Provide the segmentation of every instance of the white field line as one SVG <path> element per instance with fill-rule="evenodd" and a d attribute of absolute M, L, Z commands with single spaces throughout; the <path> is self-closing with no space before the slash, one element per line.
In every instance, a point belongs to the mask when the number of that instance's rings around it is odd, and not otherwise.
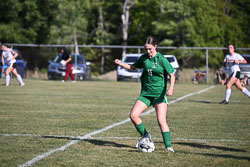
<path fill-rule="evenodd" d="M 63 139 L 74 140 L 81 140 L 83 139 L 73 136 L 68 136 L 50 135 L 44 135 L 26 134 L 0 134 L 0 136 L 11 137 L 23 137 L 21 136 L 28 137 L 32 137 L 49 138 Z M 218 142 L 241 143 L 249 143 L 250 141 L 248 140 L 244 141 L 240 140 L 226 139 L 196 139 L 178 138 L 173 139 L 176 141 L 189 141 L 206 142 Z M 109 136 L 107 137 L 90 137 L 87 139 L 109 139 L 126 140 L 138 140 L 138 137 L 123 137 L 113 136 Z M 162 138 L 157 138 L 155 137 L 152 139 L 157 140 L 162 140 Z"/>
<path fill-rule="evenodd" d="M 113 124 L 98 130 L 94 131 L 83 136 L 80 136 L 78 137 L 80 140 L 73 140 L 69 142 L 61 147 L 54 149 L 53 149 L 49 151 L 39 155 L 32 159 L 20 165 L 19 166 L 19 167 L 23 167 L 30 166 L 34 164 L 38 161 L 49 156 L 54 153 L 59 151 L 63 151 L 72 145 L 77 143 L 81 140 L 88 139 L 89 138 L 93 135 L 95 135 L 103 132 L 108 130 L 112 128 L 126 123 L 130 121 L 130 118 L 128 118 L 123 121 L 116 123 Z M 171 104 L 186 98 L 194 95 L 202 93 L 206 91 L 215 87 L 216 86 L 212 86 L 210 87 L 209 87 L 200 91 L 188 94 L 170 102 L 169 104 Z M 152 109 L 148 111 L 143 113 L 142 115 L 147 115 L 154 111 L 153 107 Z"/>

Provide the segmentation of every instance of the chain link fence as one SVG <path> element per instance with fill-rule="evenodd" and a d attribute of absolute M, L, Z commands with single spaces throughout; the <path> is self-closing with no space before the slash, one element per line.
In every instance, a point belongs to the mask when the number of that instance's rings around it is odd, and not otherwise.
<path fill-rule="evenodd" d="M 160 46 L 156 49 L 163 54 L 176 56 L 180 65 L 180 70 L 189 69 L 202 69 L 209 73 L 222 66 L 224 57 L 227 52 L 227 48 L 223 47 L 164 47 Z M 122 52 L 125 47 L 127 53 L 144 53 L 144 46 L 131 46 L 109 45 L 78 45 L 79 52 L 84 55 L 87 61 L 91 62 L 91 73 L 95 76 L 115 70 L 116 70 L 116 66 L 113 62 L 114 59 L 122 59 Z M 27 70 L 33 71 L 38 70 L 46 72 L 50 59 L 51 60 L 59 53 L 61 48 L 65 47 L 73 53 L 74 53 L 75 47 L 74 45 L 50 45 L 28 44 L 21 44 L 9 43 L 8 46 L 12 48 L 17 49 L 21 52 L 23 57 L 27 64 Z M 250 48 L 236 48 L 238 53 L 243 54 L 250 54 Z M 213 82 L 213 75 L 206 75 L 206 83 Z"/>

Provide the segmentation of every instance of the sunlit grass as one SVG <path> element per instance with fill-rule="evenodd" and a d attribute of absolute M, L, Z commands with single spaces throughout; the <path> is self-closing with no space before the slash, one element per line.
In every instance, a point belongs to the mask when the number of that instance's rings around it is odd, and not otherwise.
<path fill-rule="evenodd" d="M 156 145 L 155 152 L 147 154 L 139 152 L 134 148 L 139 136 L 131 122 L 129 122 L 100 133 L 69 147 L 65 150 L 57 152 L 35 163 L 34 166 L 249 166 L 250 156 L 250 100 L 234 87 L 229 105 L 220 105 L 219 102 L 224 99 L 225 86 L 217 85 L 213 88 L 203 93 L 191 96 L 168 106 L 168 113 L 167 120 L 171 130 L 173 146 L 176 152 L 172 154 L 165 151 L 160 132 L 154 112 L 142 118 L 147 129 L 152 135 Z M 26 84 L 24 87 L 19 87 L 17 81 L 13 80 L 8 88 L 0 84 L 1 95 L 0 100 L 0 166 L 18 166 L 50 150 L 58 148 L 79 137 L 122 121 L 129 117 L 129 113 L 140 91 L 140 83 L 132 82 L 95 82 L 89 81 L 72 84 L 71 82 L 61 83 L 57 81 L 35 80 L 25 80 Z M 168 98 L 169 102 L 187 94 L 197 92 L 213 85 L 206 85 L 176 84 L 174 95 Z M 3 134 L 19 134 L 24 136 L 3 136 Z"/>

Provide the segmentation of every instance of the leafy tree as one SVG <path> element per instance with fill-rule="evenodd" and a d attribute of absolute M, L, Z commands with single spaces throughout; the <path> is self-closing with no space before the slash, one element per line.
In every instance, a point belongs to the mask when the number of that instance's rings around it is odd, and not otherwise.
<path fill-rule="evenodd" d="M 11 0 L 9 1 L 1 1 L 0 4 L 0 9 L 1 13 L 0 18 L 0 37 L 2 41 L 16 43 L 14 42 L 21 43 L 35 43 L 37 35 L 37 31 L 39 27 L 40 23 L 40 15 L 36 4 L 35 1 L 29 0 L 23 2 L 21 1 L 15 0 Z"/>
<path fill-rule="evenodd" d="M 153 31 L 152 22 L 156 20 L 157 20 L 159 13 L 160 15 L 159 7 L 160 9 L 158 2 L 157 4 L 157 0 L 145 0 L 143 1 L 136 1 L 136 2 L 132 9 L 131 7 L 130 14 L 129 32 L 128 35 L 128 44 L 131 45 L 144 45 L 145 40 L 146 36 L 151 35 L 153 35 Z"/>
<path fill-rule="evenodd" d="M 72 42 L 75 46 L 75 53 L 79 52 L 78 46 L 77 46 L 79 42 L 84 44 L 86 38 L 88 34 L 86 33 L 87 31 L 88 21 L 86 17 L 87 14 L 89 10 L 90 5 L 88 0 L 73 0 L 75 1 L 67 0 L 57 0 L 58 6 L 58 11 L 57 15 L 55 19 L 55 24 L 52 25 L 50 34 L 51 36 L 50 43 L 63 44 L 72 44 Z"/>
<path fill-rule="evenodd" d="M 159 41 L 160 46 L 195 47 L 224 47 L 229 43 L 233 43 L 238 47 L 250 47 L 250 43 L 249 39 L 250 33 L 250 12 L 250 0 L 244 0 L 235 1 L 229 0 L 212 0 L 208 1 L 200 0 L 127 0 L 120 1 L 108 0 L 13 0 L 3 1 L 0 1 L 0 41 L 10 43 L 26 43 L 45 44 L 49 43 L 58 44 L 82 44 L 115 45 L 143 45 L 145 37 L 149 35 L 154 35 Z M 79 48 L 75 47 L 75 53 L 80 49 L 92 63 L 93 71 L 97 73 L 102 73 L 114 69 L 115 67 L 112 62 L 114 58 L 121 58 L 122 54 L 122 49 L 105 49 Z M 180 61 L 183 67 L 191 67 L 205 64 L 205 50 L 187 50 L 177 49 L 177 50 L 167 52 L 175 54 Z M 37 66 L 40 68 L 47 66 L 48 59 L 51 59 L 52 53 L 39 48 L 35 50 L 31 49 L 20 48 L 28 63 L 28 68 L 33 68 Z M 220 65 L 225 54 L 223 51 L 209 51 L 209 67 L 216 67 Z M 129 12 L 127 21 L 123 21 L 121 16 Z M 32 52 L 36 52 L 36 57 L 33 56 Z M 128 11 L 124 4 L 130 7 Z"/>

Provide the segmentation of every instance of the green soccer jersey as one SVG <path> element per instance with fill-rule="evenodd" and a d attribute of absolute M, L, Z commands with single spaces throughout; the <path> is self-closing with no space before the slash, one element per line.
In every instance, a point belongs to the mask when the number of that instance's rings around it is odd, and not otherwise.
<path fill-rule="evenodd" d="M 143 54 L 133 65 L 134 67 L 143 69 L 143 72 L 141 78 L 141 96 L 146 96 L 157 97 L 166 93 L 167 74 L 170 74 L 174 72 L 174 68 L 172 66 L 168 61 L 161 53 L 157 52 L 157 54 L 152 58 L 149 57 L 148 54 Z"/>

